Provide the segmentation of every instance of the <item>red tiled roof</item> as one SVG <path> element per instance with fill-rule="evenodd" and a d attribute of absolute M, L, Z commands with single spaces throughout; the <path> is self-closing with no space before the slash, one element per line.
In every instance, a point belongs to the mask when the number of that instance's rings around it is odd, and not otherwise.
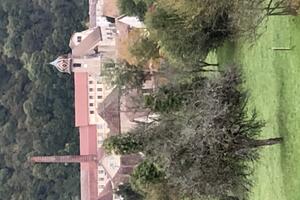
<path fill-rule="evenodd" d="M 81 191 L 81 199 L 84 200 L 97 200 L 98 195 L 97 180 L 97 163 L 95 162 L 91 162 L 87 163 L 81 163 L 80 167 L 81 167 Z"/>
<path fill-rule="evenodd" d="M 137 90 L 131 90 L 121 97 L 121 107 L 122 111 L 124 111 L 126 117 L 131 121 L 132 121 L 136 118 L 144 117 L 148 115 L 150 111 L 144 108 L 140 108 L 139 102 L 134 100 L 139 97 L 140 94 L 139 94 Z M 136 109 L 137 108 L 139 109 Z"/>
<path fill-rule="evenodd" d="M 139 154 L 132 154 L 128 155 L 123 155 L 121 158 L 121 165 L 124 166 L 134 166 L 141 162 L 143 159 L 141 155 Z"/>
<path fill-rule="evenodd" d="M 96 144 L 97 138 L 97 130 L 95 125 L 90 125 L 88 126 L 83 126 L 79 127 L 80 137 L 80 154 L 83 155 L 88 155 L 92 154 L 93 155 L 97 155 L 97 142 Z"/>
<path fill-rule="evenodd" d="M 99 196 L 98 195 L 98 200 L 113 200 L 113 190 L 111 181 L 109 181 L 105 186 L 103 190 Z"/>
<path fill-rule="evenodd" d="M 120 92 L 118 88 L 115 88 L 104 100 L 103 102 L 98 105 L 98 112 L 101 117 L 106 121 L 110 130 L 110 135 L 115 135 L 120 133 L 120 101 L 119 103 L 120 97 Z"/>
<path fill-rule="evenodd" d="M 89 122 L 88 109 L 88 73 L 84 72 L 75 72 L 74 74 L 75 94 L 75 126 L 79 127 L 80 126 L 87 126 Z"/>
<path fill-rule="evenodd" d="M 81 163 L 81 199 L 88 200 L 97 200 L 98 193 L 97 184 L 97 163 L 95 162 L 90 162 L 88 163 Z M 97 138 L 97 130 L 95 125 L 91 125 L 89 126 L 85 126 L 79 127 L 80 139 L 80 154 L 83 155 L 97 155 L 97 142 L 96 144 Z"/>

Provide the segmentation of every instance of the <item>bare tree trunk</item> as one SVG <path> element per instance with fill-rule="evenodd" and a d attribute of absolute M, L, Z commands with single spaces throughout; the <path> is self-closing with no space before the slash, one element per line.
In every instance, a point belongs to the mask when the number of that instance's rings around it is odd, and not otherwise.
<path fill-rule="evenodd" d="M 214 66 L 219 66 L 219 64 L 217 63 L 209 63 L 201 60 L 199 66 L 200 67 Z"/>
<path fill-rule="evenodd" d="M 234 147 L 234 151 L 236 155 L 244 155 L 244 154 L 252 149 L 267 146 L 269 146 L 282 143 L 283 139 L 284 138 L 280 137 L 278 138 L 274 138 L 259 140 L 252 140 L 248 141 L 243 144 L 237 145 L 238 146 Z"/>
<path fill-rule="evenodd" d="M 266 8 L 264 9 L 267 11 L 267 15 L 270 16 L 275 16 L 288 15 L 292 15 L 296 16 L 298 14 L 297 11 L 300 8 L 298 7 L 294 7 L 289 3 L 285 0 L 282 0 L 278 2 L 273 2 L 273 0 L 270 0 Z"/>
<path fill-rule="evenodd" d="M 270 16 L 279 16 L 288 15 L 292 15 L 294 14 L 287 12 L 289 11 L 280 11 L 276 12 L 272 12 L 267 15 Z"/>
<path fill-rule="evenodd" d="M 187 73 L 191 73 L 206 72 L 221 72 L 223 71 L 216 69 L 218 70 L 210 69 L 194 69 L 196 70 L 187 71 L 183 71 Z"/>
<path fill-rule="evenodd" d="M 284 138 L 281 137 L 277 138 L 273 138 L 261 140 L 252 140 L 254 141 L 250 142 L 249 147 L 252 148 L 256 148 L 260 147 L 273 145 L 282 143 L 283 139 Z"/>

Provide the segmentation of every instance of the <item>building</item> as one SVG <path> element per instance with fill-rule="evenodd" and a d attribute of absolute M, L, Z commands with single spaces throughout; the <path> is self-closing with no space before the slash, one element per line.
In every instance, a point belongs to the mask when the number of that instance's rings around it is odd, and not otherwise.
<path fill-rule="evenodd" d="M 128 131 L 136 125 L 136 121 L 143 121 L 148 113 L 144 110 L 139 112 L 122 112 L 130 102 L 129 97 L 121 97 L 120 92 L 117 88 L 109 87 L 102 78 L 101 73 L 101 68 L 103 64 L 117 59 L 117 41 L 133 28 L 143 28 L 142 24 L 137 18 L 124 16 L 119 16 L 119 12 L 116 4 L 117 0 L 89 0 L 89 29 L 81 32 L 75 33 L 71 36 L 69 45 L 72 51 L 69 54 L 60 56 L 54 61 L 51 64 L 57 68 L 60 72 L 70 74 L 74 76 L 75 92 L 75 126 L 79 128 L 80 146 L 80 155 L 54 156 L 42 156 L 32 157 L 31 161 L 35 163 L 80 163 L 81 200 L 118 200 L 119 198 L 112 192 L 118 185 L 127 180 L 134 167 L 140 162 L 141 157 L 136 155 L 125 156 L 111 155 L 106 155 L 102 147 L 103 142 L 105 138 Z M 148 79 L 143 89 L 148 90 L 154 88 L 153 79 Z M 130 95 L 135 95 L 135 91 L 131 91 Z"/>

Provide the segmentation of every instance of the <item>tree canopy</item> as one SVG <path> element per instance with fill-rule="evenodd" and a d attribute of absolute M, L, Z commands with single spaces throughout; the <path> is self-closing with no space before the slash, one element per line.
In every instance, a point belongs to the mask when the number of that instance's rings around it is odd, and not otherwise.
<path fill-rule="evenodd" d="M 257 159 L 257 147 L 276 144 L 281 142 L 282 138 L 275 138 L 260 140 L 258 136 L 264 123 L 257 119 L 256 113 L 247 110 L 247 93 L 240 87 L 242 79 L 240 74 L 236 67 L 230 67 L 215 78 L 202 77 L 186 82 L 185 87 L 180 86 L 171 92 L 178 94 L 180 105 L 175 109 L 170 109 L 166 112 L 162 110 L 155 110 L 160 116 L 156 121 L 142 125 L 127 134 L 113 137 L 104 142 L 110 145 L 108 150 L 116 150 L 113 152 L 124 154 L 142 152 L 147 159 L 160 168 L 164 174 L 163 179 L 169 187 L 173 188 L 184 196 L 192 199 L 213 198 L 219 199 L 244 198 L 251 186 L 249 176 L 252 172 L 249 162 Z M 155 95 L 155 99 L 165 99 L 160 95 Z M 142 180 L 133 175 L 134 179 Z"/>
<path fill-rule="evenodd" d="M 119 8 L 123 14 L 126 14 L 130 16 L 137 16 L 140 20 L 144 20 L 144 18 L 145 14 L 148 9 L 148 5 L 149 6 L 152 4 L 153 0 L 118 0 Z"/>
<path fill-rule="evenodd" d="M 0 199 L 41 199 L 45 200 L 68 199 L 79 199 L 79 167 L 75 165 L 32 165 L 28 162 L 28 158 L 33 155 L 68 154 L 75 154 L 79 153 L 78 144 L 78 133 L 74 126 L 73 89 L 73 81 L 71 77 L 60 73 L 52 67 L 48 63 L 59 55 L 69 52 L 68 42 L 72 32 L 83 30 L 88 11 L 87 1 L 75 0 L 42 0 L 24 0 L 20 1 L 12 0 L 2 0 L 0 6 L 0 101 Z"/>
<path fill-rule="evenodd" d="M 258 27 L 268 16 L 275 15 L 297 15 L 300 7 L 300 0 L 270 0 L 266 1 L 258 0 L 196 0 L 192 1 L 182 0 L 119 0 L 121 11 L 125 14 L 137 16 L 144 21 L 150 34 L 150 38 L 158 45 L 163 55 L 170 59 L 175 61 L 195 63 L 205 59 L 208 53 L 223 45 L 226 40 L 236 41 L 241 38 L 253 39 L 257 38 L 260 34 Z"/>
<path fill-rule="evenodd" d="M 120 61 L 122 62 L 116 62 L 106 63 L 104 64 L 102 69 L 101 70 L 101 74 L 109 85 L 113 86 L 117 86 L 125 90 L 126 91 L 134 89 L 141 89 L 143 84 L 146 80 L 147 76 L 149 76 L 149 72 L 141 65 L 132 65 L 125 61 Z"/>

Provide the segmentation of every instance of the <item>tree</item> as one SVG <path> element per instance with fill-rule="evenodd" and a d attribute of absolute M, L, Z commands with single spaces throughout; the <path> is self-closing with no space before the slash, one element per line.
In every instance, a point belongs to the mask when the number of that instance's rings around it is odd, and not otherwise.
<path fill-rule="evenodd" d="M 159 182 L 164 179 L 164 175 L 163 171 L 159 170 L 157 166 L 153 163 L 146 160 L 145 160 L 135 168 L 135 169 L 131 176 L 131 183 L 138 188 L 143 188 L 147 187 L 148 184 L 154 184 Z"/>
<path fill-rule="evenodd" d="M 209 51 L 221 45 L 226 39 L 230 38 L 231 32 L 228 28 L 227 16 L 223 16 L 221 12 L 217 16 L 209 18 L 204 16 L 197 18 L 193 17 L 194 21 L 191 21 L 184 15 L 179 14 L 172 10 L 166 8 L 157 6 L 153 11 L 147 13 L 145 19 L 145 23 L 150 32 L 150 37 L 157 42 L 163 55 L 170 59 L 177 61 L 181 61 L 185 63 L 196 63 L 196 64 L 205 59 Z M 219 27 L 213 27 L 212 24 L 213 24 Z"/>
<path fill-rule="evenodd" d="M 150 109 L 155 113 L 168 113 L 180 110 L 182 107 L 185 101 L 187 101 L 187 98 L 185 94 L 189 92 L 189 86 L 191 85 L 184 83 L 174 83 L 176 84 L 171 83 L 170 84 L 162 86 L 155 93 L 145 96 L 145 107 Z"/>
<path fill-rule="evenodd" d="M 143 20 L 146 12 L 148 8 L 148 6 L 152 4 L 154 0 L 120 0 L 118 1 L 120 10 L 122 14 L 125 14 L 131 16 L 136 16 L 141 20 Z"/>
<path fill-rule="evenodd" d="M 130 183 L 124 183 L 126 184 L 119 185 L 119 186 L 116 192 L 117 195 L 122 197 L 125 200 L 142 200 L 144 199 L 142 195 L 137 192 L 133 190 Z"/>
<path fill-rule="evenodd" d="M 298 15 L 298 11 L 300 7 L 300 1 L 298 0 L 270 0 L 266 8 L 267 14 L 267 15 L 271 16 L 278 15 Z"/>
<path fill-rule="evenodd" d="M 176 190 L 183 195 L 192 199 L 197 198 L 208 198 L 225 199 L 244 198 L 249 190 L 251 183 L 249 176 L 253 169 L 246 163 L 257 159 L 257 152 L 259 147 L 277 144 L 281 143 L 283 138 L 258 139 L 258 136 L 264 123 L 258 119 L 254 111 L 250 117 L 247 108 L 247 93 L 242 90 L 240 86 L 242 82 L 241 76 L 237 68 L 231 67 L 220 74 L 219 78 L 213 78 L 201 79 L 197 82 L 193 81 L 178 94 L 184 95 L 185 100 L 181 102 L 180 108 L 167 113 L 165 112 L 159 112 L 160 116 L 158 122 L 153 123 L 140 127 L 126 136 L 132 138 L 127 140 L 136 142 L 141 146 L 140 150 L 150 162 L 154 163 L 165 175 L 164 177 L 168 186 Z M 155 97 L 159 99 L 160 95 Z"/>
<path fill-rule="evenodd" d="M 150 33 L 150 38 L 158 44 L 163 55 L 170 59 L 177 61 L 182 61 L 185 63 L 197 63 L 204 60 L 209 52 L 223 45 L 224 41 L 230 40 L 234 41 L 242 37 L 251 40 L 256 39 L 259 34 L 258 26 L 271 15 L 282 15 L 286 14 L 297 15 L 300 5 L 299 0 L 270 0 L 266 1 L 258 0 L 221 0 L 197 0 L 193 1 L 179 0 L 157 0 L 153 6 L 148 11 L 145 16 L 145 23 Z"/>
<path fill-rule="evenodd" d="M 107 83 L 108 83 L 112 86 L 117 86 L 121 88 L 126 90 L 137 89 L 141 89 L 146 79 L 150 74 L 145 70 L 143 66 L 139 65 L 130 65 L 128 62 L 124 61 L 125 62 L 116 63 L 112 63 L 114 62 L 104 64 L 102 71 L 101 69 L 101 73 L 105 78 Z"/>
<path fill-rule="evenodd" d="M 142 37 L 134 43 L 129 49 L 131 54 L 137 58 L 138 62 L 143 63 L 145 63 L 152 59 L 156 59 L 160 57 L 159 52 L 158 44 L 154 41 L 149 38 L 145 37 Z"/>
<path fill-rule="evenodd" d="M 107 153 L 115 153 L 120 155 L 133 154 L 140 152 L 142 149 L 141 143 L 137 141 L 128 134 L 123 134 L 119 136 L 112 136 L 104 141 L 103 146 Z"/>
<path fill-rule="evenodd" d="M 58 55 L 69 52 L 68 39 L 75 29 L 79 31 L 84 28 L 85 18 L 88 13 L 87 1 L 71 0 L 67 1 L 53 0 L 25 0 L 21 1 L 11 0 L 3 0 L 0 4 L 0 14 L 1 18 L 0 29 L 0 50 L 1 54 L 0 59 L 0 122 L 0 142 L 1 146 L 0 153 L 0 198 L 13 199 L 79 199 L 79 167 L 71 165 L 65 167 L 53 165 L 51 169 L 42 168 L 38 169 L 34 168 L 28 163 L 27 158 L 36 154 L 58 154 L 66 152 L 73 154 L 78 154 L 78 135 L 73 123 L 74 114 L 73 105 L 69 103 L 73 98 L 73 83 L 71 77 L 60 74 L 55 71 L 46 64 Z M 70 12 L 77 9 L 78 13 Z"/>

